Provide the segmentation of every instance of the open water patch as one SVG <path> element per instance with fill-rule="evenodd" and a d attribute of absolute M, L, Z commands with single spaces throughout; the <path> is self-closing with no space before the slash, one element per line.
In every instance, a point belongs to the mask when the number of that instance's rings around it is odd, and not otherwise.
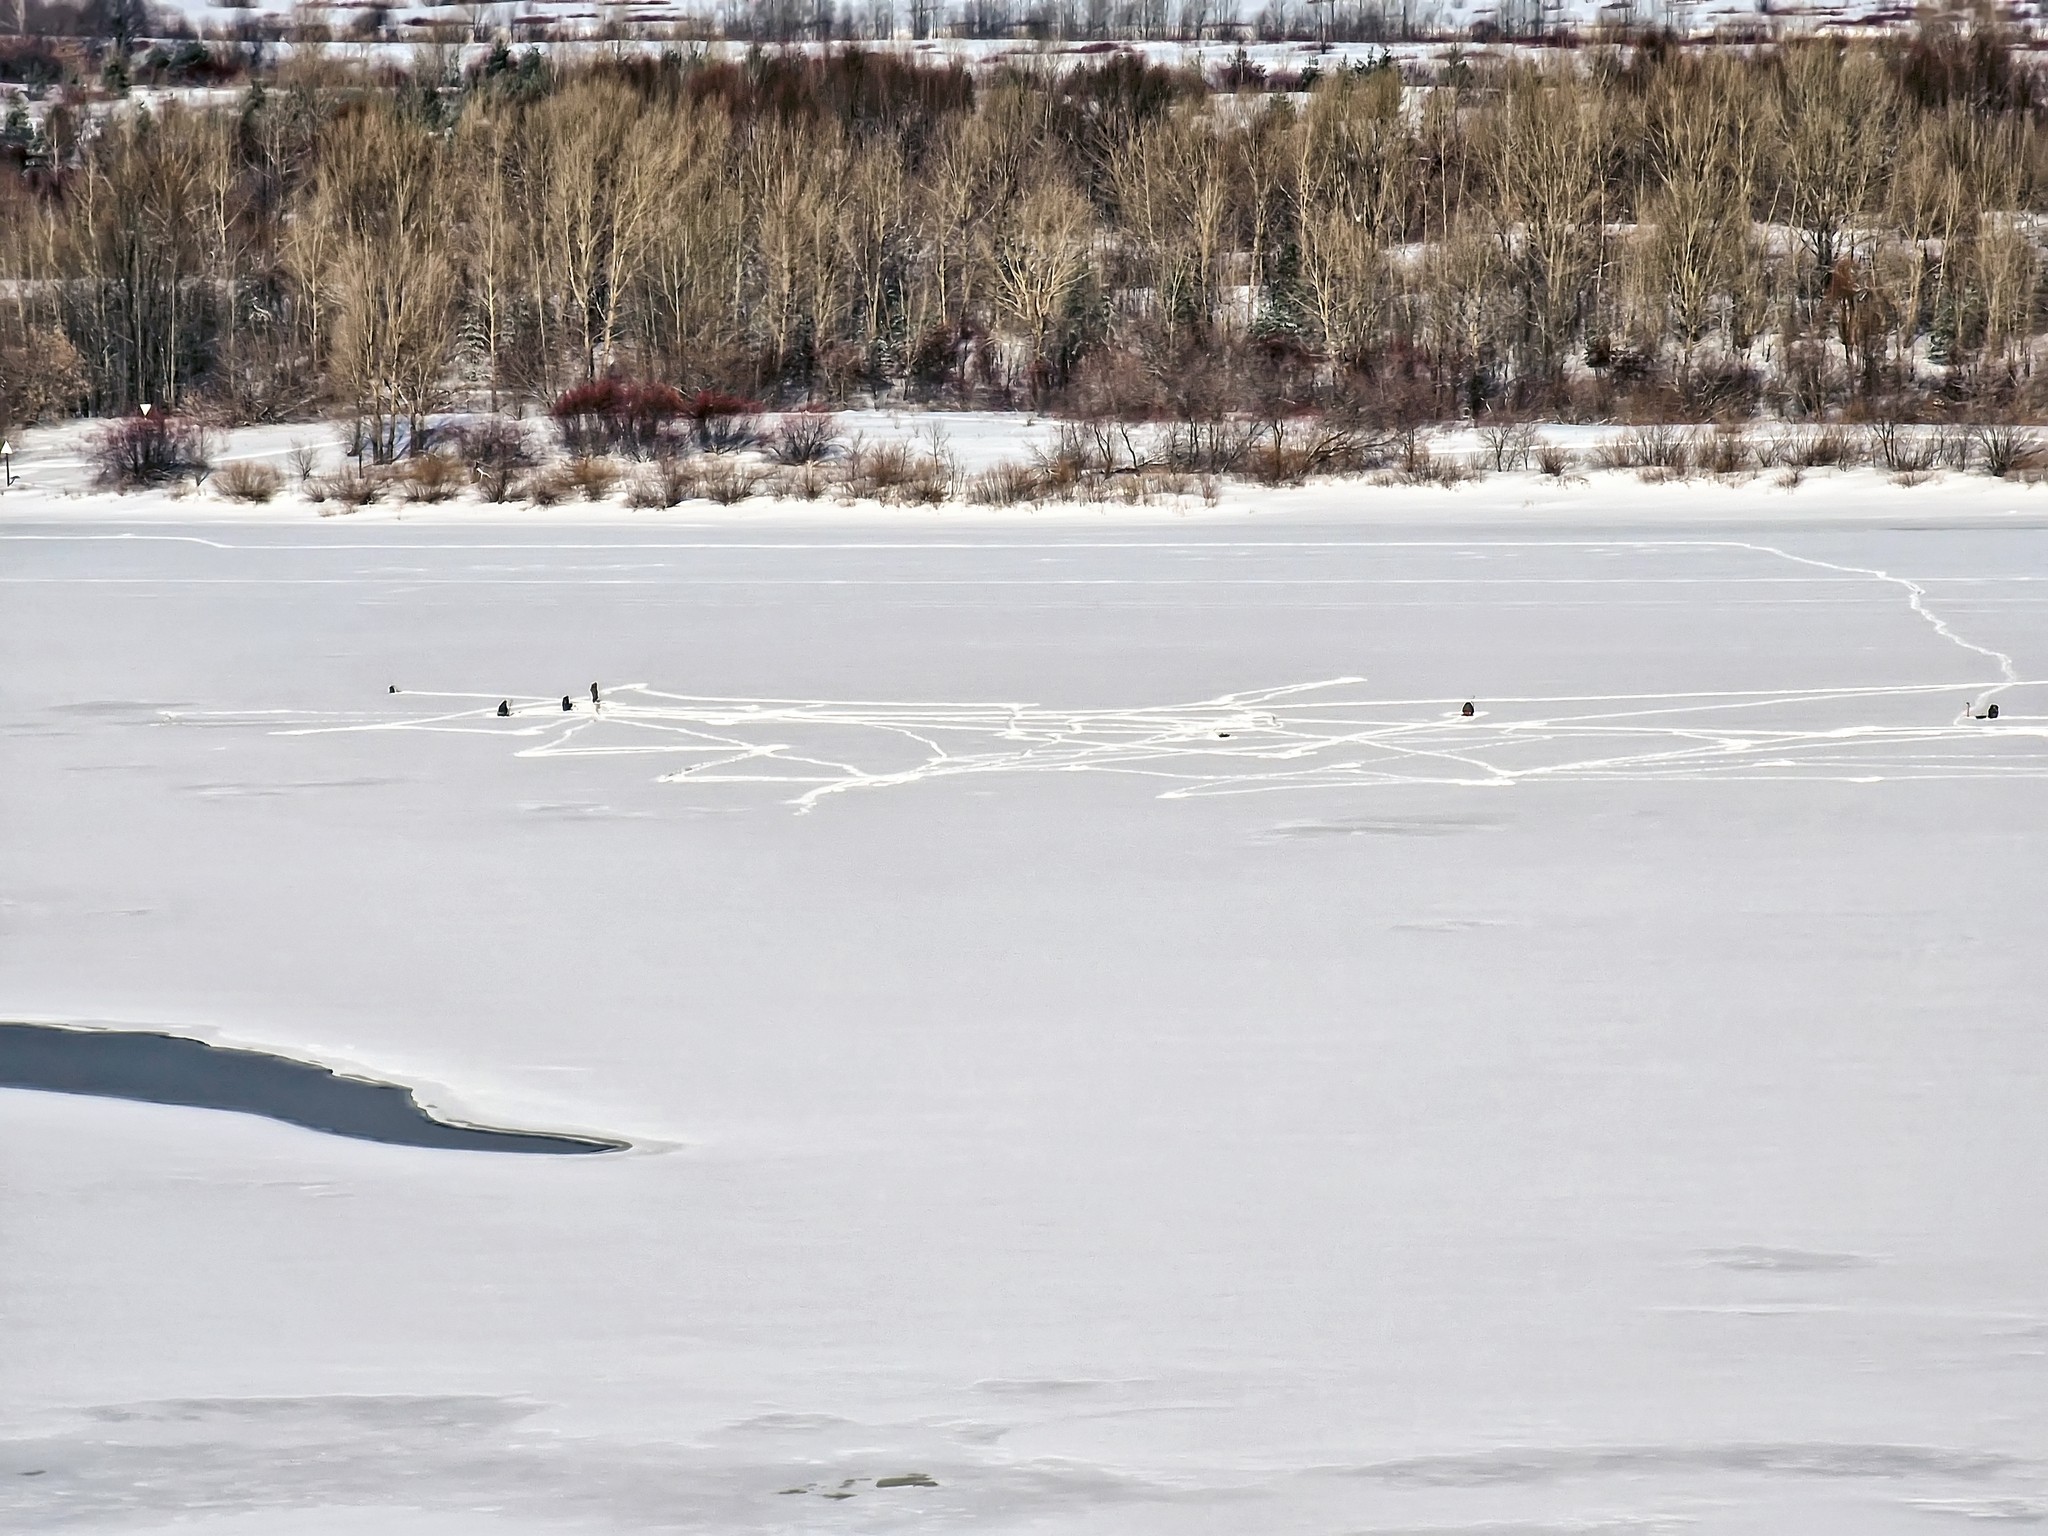
<path fill-rule="evenodd" d="M 85 1029 L 34 1023 L 0 1022 L 0 1087 L 65 1093 L 252 1114 L 335 1135 L 407 1147 L 537 1154 L 579 1154 L 626 1150 L 627 1143 L 597 1138 L 471 1126 L 440 1120 L 423 1108 L 410 1090 L 394 1084 L 340 1074 L 320 1065 L 253 1050 L 216 1046 L 191 1038 L 152 1032 Z"/>

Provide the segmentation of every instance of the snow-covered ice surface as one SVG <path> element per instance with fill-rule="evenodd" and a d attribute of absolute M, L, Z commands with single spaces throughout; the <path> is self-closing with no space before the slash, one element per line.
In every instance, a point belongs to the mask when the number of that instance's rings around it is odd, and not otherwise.
<path fill-rule="evenodd" d="M 0 1520 L 8 1529 L 284 1536 L 637 1532 L 1961 1532 L 2048 1520 L 2048 1053 L 2039 965 L 2048 887 L 2048 530 L 1965 483 L 1898 493 L 1877 515 L 1805 517 L 1783 492 L 1633 488 L 1664 520 L 1574 506 L 1389 499 L 1463 515 L 865 516 L 828 509 L 688 519 L 328 520 L 273 507 L 259 521 L 119 524 L 113 502 L 0 502 L 0 1017 L 157 1025 L 360 1068 L 489 1122 L 627 1136 L 633 1153 L 558 1161 L 385 1148 L 210 1112 L 0 1091 Z"/>

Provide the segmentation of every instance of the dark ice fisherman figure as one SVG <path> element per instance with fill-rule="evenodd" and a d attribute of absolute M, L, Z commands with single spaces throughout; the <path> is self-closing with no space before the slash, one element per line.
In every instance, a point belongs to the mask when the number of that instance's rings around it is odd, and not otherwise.
<path fill-rule="evenodd" d="M 1460 713 L 1463 718 L 1472 718 L 1475 714 L 1475 704 L 1471 701 L 1467 701 L 1462 707 Z"/>
<path fill-rule="evenodd" d="M 502 700 L 497 707 L 496 713 L 499 718 L 508 718 L 511 714 L 508 700 Z"/>

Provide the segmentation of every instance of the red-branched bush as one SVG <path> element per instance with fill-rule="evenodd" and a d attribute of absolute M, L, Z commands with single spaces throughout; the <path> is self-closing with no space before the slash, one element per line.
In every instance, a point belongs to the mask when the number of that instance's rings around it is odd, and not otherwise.
<path fill-rule="evenodd" d="M 177 416 L 160 413 L 117 420 L 94 434 L 90 450 L 101 483 L 121 490 L 160 484 L 191 474 L 202 477 L 210 467 L 210 444 L 207 432 L 196 422 Z"/>
<path fill-rule="evenodd" d="M 699 447 L 712 452 L 734 451 L 755 446 L 761 441 L 760 404 L 715 390 L 702 390 L 687 404 L 686 413 L 694 427 Z"/>
<path fill-rule="evenodd" d="M 669 385 L 653 382 L 606 378 L 570 388 L 558 397 L 549 411 L 571 454 L 623 453 L 637 458 L 653 457 L 660 445 L 664 428 L 687 410 L 682 394 Z"/>

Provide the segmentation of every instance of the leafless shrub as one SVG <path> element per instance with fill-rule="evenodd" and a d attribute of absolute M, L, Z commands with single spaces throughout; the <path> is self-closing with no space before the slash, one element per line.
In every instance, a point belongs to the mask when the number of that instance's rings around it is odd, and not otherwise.
<path fill-rule="evenodd" d="M 1637 445 L 1638 463 L 1644 467 L 1661 469 L 1683 473 L 1693 462 L 1691 433 L 1667 423 L 1637 427 L 1632 434 Z"/>
<path fill-rule="evenodd" d="M 287 456 L 288 471 L 295 483 L 304 488 L 316 475 L 318 467 L 318 450 L 316 446 L 295 441 L 291 446 Z"/>
<path fill-rule="evenodd" d="M 1787 434 L 1782 440 L 1782 463 L 1802 469 L 1830 467 L 1849 468 L 1864 461 L 1865 455 L 1861 440 L 1848 429 L 1837 424 L 1829 424 L 1809 431 Z"/>
<path fill-rule="evenodd" d="M 761 466 L 734 459 L 726 459 L 702 471 L 701 493 L 719 505 L 734 505 L 759 492 L 768 477 L 768 472 Z"/>
<path fill-rule="evenodd" d="M 642 472 L 627 478 L 623 499 L 627 507 L 640 510 L 667 508 L 676 504 L 666 499 L 659 477 L 651 472 Z"/>
<path fill-rule="evenodd" d="M 778 463 L 789 466 L 817 464 L 830 457 L 840 444 L 842 435 L 836 416 L 824 411 L 804 410 L 783 416 L 769 447 L 770 456 Z"/>
<path fill-rule="evenodd" d="M 1774 483 L 1788 491 L 1796 489 L 1803 483 L 1805 471 L 1802 465 L 1794 464 L 1782 471 L 1776 478 Z"/>
<path fill-rule="evenodd" d="M 490 416 L 459 427 L 453 437 L 454 453 L 465 463 L 475 468 L 517 469 L 535 467 L 540 461 L 529 430 L 520 422 L 497 416 Z"/>
<path fill-rule="evenodd" d="M 1056 428 L 1051 443 L 1034 446 L 1030 473 L 1041 496 L 1069 497 L 1083 481 L 1101 476 L 1107 472 L 1098 450 L 1099 442 L 1075 423 L 1062 423 Z"/>
<path fill-rule="evenodd" d="M 707 452 L 722 453 L 738 452 L 758 446 L 762 440 L 760 406 L 749 400 L 719 391 L 705 389 L 687 403 L 684 414 L 692 424 L 699 447 Z"/>
<path fill-rule="evenodd" d="M 1140 475 L 1166 462 L 1166 445 L 1156 431 L 1131 420 L 1096 417 L 1073 423 L 1063 423 L 1057 437 L 1060 454 L 1085 465 L 1092 473 L 1111 475 Z"/>
<path fill-rule="evenodd" d="M 393 475 L 401 499 L 411 504 L 440 504 L 455 499 L 470 478 L 469 470 L 457 460 L 440 454 L 425 454 L 405 460 Z"/>
<path fill-rule="evenodd" d="M 827 487 L 825 475 L 817 464 L 802 464 L 782 476 L 776 487 L 776 493 L 799 501 L 812 502 L 821 499 Z"/>
<path fill-rule="evenodd" d="M 1909 432 L 1896 421 L 1878 421 L 1870 424 L 1866 431 L 1875 457 L 1881 467 L 1892 472 L 1903 472 L 1906 468 L 1905 460 L 1913 454 L 1914 446 Z"/>
<path fill-rule="evenodd" d="M 535 471 L 524 480 L 520 488 L 525 500 L 535 507 L 547 507 L 560 504 L 576 492 L 577 484 L 567 465 Z"/>
<path fill-rule="evenodd" d="M 2043 448 L 2039 435 L 2011 424 L 1994 424 L 1976 427 L 1973 432 L 1979 457 L 1986 473 L 1994 477 L 2003 478 L 2043 467 Z"/>
<path fill-rule="evenodd" d="M 1270 486 L 1299 485 L 1307 479 L 1310 469 L 1308 455 L 1301 444 L 1289 440 L 1284 432 L 1274 431 L 1251 457 L 1246 467 L 1248 475 L 1258 483 Z"/>
<path fill-rule="evenodd" d="M 613 452 L 642 459 L 656 455 L 670 425 L 689 408 L 680 392 L 665 383 L 608 377 L 579 384 L 559 395 L 549 409 L 567 450 L 578 458 Z"/>
<path fill-rule="evenodd" d="M 666 509 L 703 494 L 701 472 L 692 460 L 671 457 L 658 460 L 651 467 L 641 471 L 629 481 L 626 493 L 627 506 L 642 509 Z"/>
<path fill-rule="evenodd" d="M 1972 467 L 1979 449 L 1976 434 L 1968 429 L 1936 427 L 1931 434 L 1931 449 L 1940 465 L 1957 472 L 1968 472 Z"/>
<path fill-rule="evenodd" d="M 1262 429 L 1255 424 L 1233 420 L 1179 423 L 1166 428 L 1158 438 L 1151 459 L 1163 467 L 1194 474 L 1225 475 L 1241 472 L 1257 447 Z"/>
<path fill-rule="evenodd" d="M 1041 491 L 1040 476 L 1031 465 L 1006 460 L 998 462 L 970 478 L 966 484 L 965 499 L 972 504 L 991 506 L 1012 506 L 1037 500 Z"/>
<path fill-rule="evenodd" d="M 212 441 L 205 429 L 191 418 L 160 413 L 126 418 L 100 429 L 89 442 L 89 454 L 97 469 L 100 484 L 125 491 L 162 484 L 188 475 L 203 478 L 211 466 Z"/>
<path fill-rule="evenodd" d="M 1727 427 L 1703 434 L 1695 445 L 1697 460 L 1701 468 L 1710 474 L 1728 476 L 1748 473 L 1758 465 L 1755 446 L 1746 432 L 1736 427 Z"/>
<path fill-rule="evenodd" d="M 1405 452 L 1400 467 L 1383 476 L 1383 483 L 1410 485 L 1433 485 L 1447 488 L 1481 478 L 1483 471 L 1468 460 L 1457 455 L 1437 454 L 1426 441 L 1417 441 L 1412 448 Z"/>
<path fill-rule="evenodd" d="M 528 488 L 519 472 L 536 466 L 540 461 L 527 428 L 517 421 L 493 416 L 459 427 L 453 436 L 453 452 L 469 468 L 478 490 L 485 501 L 500 505 L 520 498 Z"/>
<path fill-rule="evenodd" d="M 1111 476 L 1091 475 L 1076 482 L 1066 493 L 1066 499 L 1085 505 L 1099 505 L 1108 501 L 1111 494 Z"/>
<path fill-rule="evenodd" d="M 1546 476 L 1556 479 L 1563 479 L 1573 473 L 1577 466 L 1577 458 L 1561 445 L 1547 440 L 1538 440 L 1535 446 L 1536 461 L 1539 471 Z"/>
<path fill-rule="evenodd" d="M 843 493 L 854 498 L 870 498 L 902 504 L 935 504 L 948 499 L 959 473 L 957 463 L 944 447 L 942 438 L 934 438 L 931 451 L 921 452 L 902 442 L 871 444 L 856 440 L 848 449 L 842 461 L 840 479 Z"/>
<path fill-rule="evenodd" d="M 858 486 L 857 494 L 882 497 L 909 479 L 911 455 L 908 447 L 901 443 L 885 443 L 860 449 L 848 458 L 847 478 L 849 485 Z"/>
<path fill-rule="evenodd" d="M 1412 477 L 1416 482 L 1448 487 L 1482 479 L 1485 472 L 1480 466 L 1463 457 L 1454 455 L 1433 455 L 1426 467 Z"/>
<path fill-rule="evenodd" d="M 212 477 L 212 484 L 219 493 L 232 501 L 258 504 L 270 502 L 282 488 L 283 477 L 274 466 L 255 460 L 239 460 L 226 465 Z"/>
<path fill-rule="evenodd" d="M 1693 459 L 1690 435 L 1684 429 L 1668 424 L 1650 424 L 1635 427 L 1613 438 L 1602 440 L 1593 450 L 1593 462 L 1597 468 L 1676 471 L 1682 473 L 1691 465 Z"/>
<path fill-rule="evenodd" d="M 619 472 L 617 466 L 604 459 L 592 457 L 580 457 L 570 461 L 563 469 L 568 484 L 587 501 L 596 502 L 607 497 L 618 482 Z"/>
<path fill-rule="evenodd" d="M 655 469 L 667 506 L 703 495 L 701 467 L 690 460 L 678 457 L 668 457 L 656 462 Z"/>
<path fill-rule="evenodd" d="M 1536 428 L 1532 424 L 1511 422 L 1482 425 L 1479 430 L 1491 468 L 1497 472 L 1509 472 L 1528 468 L 1537 442 Z"/>
<path fill-rule="evenodd" d="M 955 476 L 953 467 L 939 455 L 922 455 L 913 459 L 909 476 L 897 489 L 894 499 L 905 505 L 938 505 L 950 498 Z"/>
<path fill-rule="evenodd" d="M 335 475 L 317 478 L 309 483 L 308 492 L 315 501 L 331 501 L 350 512 L 382 500 L 387 488 L 383 474 L 377 471 L 345 469 Z"/>
<path fill-rule="evenodd" d="M 1315 474 L 1355 472 L 1383 461 L 1388 443 L 1378 435 L 1352 422 L 1311 415 L 1268 422 L 1259 430 L 1248 464 L 1249 472 L 1268 483 L 1298 484 Z"/>
<path fill-rule="evenodd" d="M 1915 476 L 1923 477 L 1939 463 L 1941 447 L 1937 435 L 1894 420 L 1881 419 L 1870 423 L 1867 432 L 1874 456 L 1881 467 L 1898 477 Z"/>

